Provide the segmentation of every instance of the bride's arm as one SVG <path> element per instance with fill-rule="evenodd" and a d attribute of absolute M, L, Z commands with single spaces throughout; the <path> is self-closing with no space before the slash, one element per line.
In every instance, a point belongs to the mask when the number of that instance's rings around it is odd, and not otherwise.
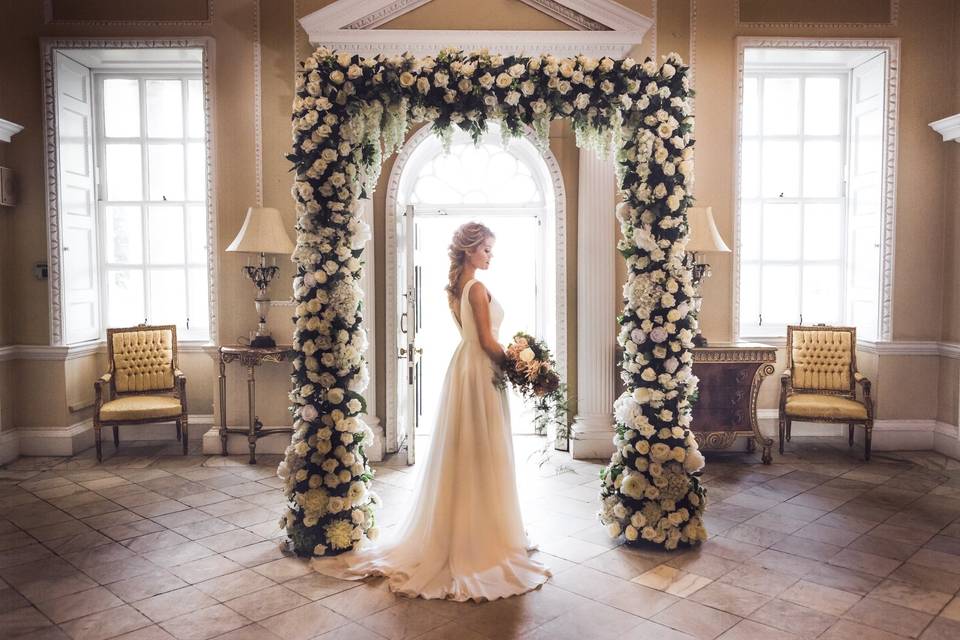
<path fill-rule="evenodd" d="M 491 331 L 489 305 L 489 299 L 485 286 L 477 281 L 470 289 L 468 296 L 478 333 L 481 346 L 494 363 L 501 367 L 505 362 L 507 357 L 502 347 L 494 338 Z"/>

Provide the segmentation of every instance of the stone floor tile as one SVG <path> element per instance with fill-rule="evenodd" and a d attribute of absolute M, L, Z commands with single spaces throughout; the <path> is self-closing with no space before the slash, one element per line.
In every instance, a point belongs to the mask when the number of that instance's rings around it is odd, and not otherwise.
<path fill-rule="evenodd" d="M 109 590 L 125 602 L 129 603 L 142 600 L 163 593 L 187 586 L 186 582 L 164 569 L 155 569 L 143 574 L 105 585 Z"/>
<path fill-rule="evenodd" d="M 238 571 L 242 569 L 242 565 L 220 555 L 211 555 L 170 568 L 170 572 L 189 583 L 193 584 Z"/>
<path fill-rule="evenodd" d="M 875 598 L 886 602 L 903 606 L 932 615 L 938 614 L 951 599 L 951 594 L 923 589 L 905 582 L 886 579 L 869 594 L 870 598 Z"/>
<path fill-rule="evenodd" d="M 219 576 L 201 582 L 197 582 L 194 586 L 201 591 L 222 602 L 230 600 L 274 586 L 275 582 L 249 569 L 243 569 L 238 571 Z"/>
<path fill-rule="evenodd" d="M 165 592 L 133 603 L 133 606 L 156 623 L 160 623 L 178 616 L 215 605 L 217 601 L 204 593 L 191 586 L 186 586 L 181 588 Z"/>
<path fill-rule="evenodd" d="M 642 619 L 602 603 L 590 601 L 575 607 L 538 627 L 522 637 L 532 640 L 578 640 L 589 637 L 608 637 L 640 624 Z M 389 613 L 393 609 L 388 609 L 385 613 Z"/>
<path fill-rule="evenodd" d="M 150 625 L 150 620 L 128 605 L 124 605 L 96 613 L 65 623 L 61 627 L 73 640 L 105 640 Z"/>
<path fill-rule="evenodd" d="M 858 595 L 803 580 L 801 580 L 780 594 L 780 599 L 814 609 L 818 611 L 832 615 L 839 616 L 843 614 L 861 599 Z"/>
<path fill-rule="evenodd" d="M 272 616 L 308 603 L 310 600 L 291 590 L 281 585 L 274 586 L 227 601 L 224 604 L 250 620 L 259 621 Z"/>
<path fill-rule="evenodd" d="M 252 569 L 256 572 L 267 577 L 276 582 L 281 582 L 310 573 L 312 570 L 305 559 L 294 557 L 285 557 L 283 558 L 259 565 Z"/>
<path fill-rule="evenodd" d="M 175 617 L 160 624 L 163 629 L 179 640 L 205 640 L 248 625 L 250 621 L 222 604 L 218 604 Z"/>
<path fill-rule="evenodd" d="M 680 597 L 687 597 L 712 582 L 710 578 L 681 570 L 665 565 L 660 565 L 635 578 L 631 582 Z"/>
<path fill-rule="evenodd" d="M 920 637 L 923 640 L 956 640 L 960 635 L 960 622 L 950 619 L 942 617 L 938 617 L 930 624 Z"/>
<path fill-rule="evenodd" d="M 203 538 L 237 529 L 237 526 L 214 517 L 208 519 L 174 527 L 172 530 L 192 540 Z"/>
<path fill-rule="evenodd" d="M 882 577 L 886 577 L 901 564 L 901 561 L 848 548 L 842 550 L 828 560 L 830 564 L 847 568 Z"/>
<path fill-rule="evenodd" d="M 124 543 L 127 548 L 136 553 L 145 553 L 178 545 L 182 543 L 187 542 L 187 538 L 175 532 L 167 530 L 163 530 L 155 533 L 151 533 L 128 540 Z"/>
<path fill-rule="evenodd" d="M 720 636 L 720 640 L 798 640 L 798 636 L 788 632 L 750 620 L 743 620 Z"/>
<path fill-rule="evenodd" d="M 933 619 L 932 615 L 873 598 L 869 597 L 863 599 L 846 612 L 843 617 L 850 620 L 902 636 L 916 638 L 927 626 Z"/>
<path fill-rule="evenodd" d="M 294 578 L 283 583 L 284 586 L 311 600 L 319 600 L 333 594 L 358 586 L 359 582 L 352 580 L 342 580 L 314 572 Z M 268 579 L 252 571 L 246 570 L 242 573 L 249 571 L 250 574 L 270 583 Z"/>
<path fill-rule="evenodd" d="M 940 613 L 941 616 L 960 622 L 960 596 L 953 598 L 943 609 Z"/>
<path fill-rule="evenodd" d="M 38 610 L 34 607 L 26 606 L 0 614 L 0 628 L 7 637 L 14 638 L 22 637 L 45 629 L 52 628 L 52 622 Z"/>
<path fill-rule="evenodd" d="M 122 605 L 124 603 L 108 590 L 102 587 L 98 587 L 56 598 L 46 599 L 35 603 L 38 609 L 54 622 L 59 624 L 77 618 Z"/>
<path fill-rule="evenodd" d="M 653 621 L 690 635 L 701 640 L 712 640 L 739 622 L 741 618 L 732 614 L 714 609 L 689 600 L 681 600 L 653 617 Z"/>
<path fill-rule="evenodd" d="M 816 638 L 837 621 L 838 617 L 790 602 L 778 599 L 769 601 L 751 614 L 749 618 L 756 621 L 805 638 Z"/>
<path fill-rule="evenodd" d="M 180 543 L 174 546 L 141 554 L 148 560 L 159 566 L 168 568 L 184 564 L 213 555 L 214 552 L 202 545 L 190 541 Z"/>
<path fill-rule="evenodd" d="M 337 638 L 353 638 L 354 636 L 340 633 L 353 618 L 345 617 L 324 606 L 320 600 L 268 618 L 259 624 L 268 629 L 274 634 L 285 640 L 307 640 L 338 629 L 330 637 Z"/>
<path fill-rule="evenodd" d="M 747 617 L 754 611 L 767 602 L 772 596 L 763 595 L 729 584 L 715 582 L 706 586 L 689 596 L 689 599 L 722 611 L 742 617 Z"/>

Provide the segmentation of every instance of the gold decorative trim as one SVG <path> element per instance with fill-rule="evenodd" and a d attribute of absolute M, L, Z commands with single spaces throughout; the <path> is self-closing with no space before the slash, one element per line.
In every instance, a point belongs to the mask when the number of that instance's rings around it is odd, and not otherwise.
<path fill-rule="evenodd" d="M 262 63 L 260 4 L 261 0 L 253 0 L 253 21 L 254 25 L 253 38 L 254 127 L 255 200 L 257 207 L 263 207 L 263 173 L 262 150 L 262 80 L 261 75 Z"/>
<path fill-rule="evenodd" d="M 693 362 L 712 362 L 776 362 L 776 348 L 771 346 L 761 346 L 749 347 L 698 347 L 693 349 Z"/>

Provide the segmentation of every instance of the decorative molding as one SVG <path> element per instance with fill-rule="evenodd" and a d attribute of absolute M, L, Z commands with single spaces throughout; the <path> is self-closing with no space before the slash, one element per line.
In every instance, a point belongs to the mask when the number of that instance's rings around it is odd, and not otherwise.
<path fill-rule="evenodd" d="M 254 133 L 254 141 L 255 191 L 255 201 L 257 207 L 263 207 L 263 171 L 262 150 L 263 146 L 262 137 L 262 56 L 260 6 L 261 0 L 253 0 L 253 53 Z"/>
<path fill-rule="evenodd" d="M 207 203 L 207 235 L 208 292 L 210 339 L 215 343 L 218 339 L 218 296 L 217 224 L 216 220 L 217 202 L 216 180 L 213 163 L 216 147 L 212 118 L 215 105 L 215 85 L 213 81 L 214 42 L 211 37 L 194 37 L 163 39 L 123 38 L 41 38 L 42 60 L 42 90 L 44 119 L 43 126 L 45 157 L 46 208 L 48 239 L 48 292 L 50 332 L 50 345 L 64 345 L 64 310 L 62 284 L 62 253 L 59 200 L 56 99 L 54 52 L 61 49 L 80 49 L 103 48 L 119 49 L 198 48 L 202 50 L 202 80 L 204 88 L 204 105 L 206 145 Z"/>
<path fill-rule="evenodd" d="M 942 136 L 945 142 L 952 141 L 960 143 L 960 113 L 929 123 L 929 126 Z M 0 121 L 1 126 L 3 121 Z"/>
<path fill-rule="evenodd" d="M 56 20 L 53 16 L 53 0 L 43 0 L 44 18 L 44 24 L 63 25 L 108 26 L 208 26 L 213 23 L 214 15 L 214 0 L 207 0 L 207 18 L 199 20 L 115 20 L 107 19 L 85 20 Z"/>
<path fill-rule="evenodd" d="M 433 55 L 442 47 L 450 46 L 467 51 L 485 48 L 495 53 L 534 53 L 549 52 L 559 55 L 575 55 L 581 53 L 594 56 L 622 57 L 634 46 L 640 44 L 655 21 L 610 0 L 521 0 L 530 6 L 572 27 L 573 31 L 544 30 L 540 31 L 425 30 L 379 29 L 376 28 L 413 9 L 426 4 L 430 0 L 339 0 L 300 19 L 300 23 L 309 35 L 311 43 L 348 51 L 367 56 L 408 52 L 421 55 Z"/>
<path fill-rule="evenodd" d="M 773 36 L 755 37 L 737 36 L 736 108 L 733 115 L 735 138 L 733 160 L 735 169 L 734 200 L 735 215 L 734 224 L 734 253 L 732 313 L 732 334 L 735 339 L 743 339 L 739 334 L 740 269 L 741 243 L 740 221 L 741 143 L 741 125 L 743 102 L 744 51 L 748 48 L 846 49 L 880 49 L 886 54 L 885 77 L 885 103 L 883 201 L 881 244 L 881 274 L 879 308 L 879 337 L 881 342 L 890 342 L 893 334 L 892 317 L 894 289 L 893 285 L 895 254 L 895 228 L 899 98 L 900 42 L 898 38 L 843 38 L 821 39 Z"/>
<path fill-rule="evenodd" d="M 740 0 L 735 0 L 735 11 L 737 28 L 770 28 L 779 29 L 798 28 L 811 29 L 834 28 L 867 28 L 894 27 L 898 26 L 900 7 L 900 0 L 890 0 L 890 20 L 886 22 L 817 22 L 753 21 L 742 22 L 740 11 Z"/>
<path fill-rule="evenodd" d="M 106 340 L 99 341 L 84 343 L 76 345 L 7 345 L 0 347 L 0 362 L 16 360 L 47 361 L 54 361 L 63 362 L 107 353 Z M 179 355 L 215 352 L 217 347 L 215 343 L 191 341 L 178 342 L 178 351 Z"/>
<path fill-rule="evenodd" d="M 4 119 L 0 118 L 0 141 L 5 142 L 11 142 L 12 137 L 23 130 L 23 126 Z"/>
<path fill-rule="evenodd" d="M 612 29 L 608 25 L 593 19 L 574 9 L 555 0 L 519 0 L 524 3 L 551 17 L 568 25 L 579 31 L 606 31 Z M 597 7 L 602 11 L 608 10 L 612 5 L 603 2 L 603 7 Z"/>
<path fill-rule="evenodd" d="M 388 181 L 385 199 L 385 239 L 386 281 L 384 285 L 385 293 L 385 343 L 386 411 L 385 430 L 386 452 L 395 452 L 397 445 L 397 359 L 394 355 L 398 353 L 396 308 L 398 295 L 396 279 L 398 246 L 396 208 L 401 196 L 400 191 L 402 175 L 411 157 L 418 146 L 432 135 L 431 128 L 424 125 L 407 139 L 395 158 Z M 564 380 L 568 377 L 567 302 L 567 259 L 566 255 L 567 225 L 566 193 L 563 176 L 559 163 L 548 147 L 539 154 L 548 171 L 553 198 L 552 206 L 555 223 L 556 310 L 555 315 L 557 342 L 555 352 L 558 367 Z M 535 138 L 529 130 L 524 136 L 535 145 Z M 374 250 L 372 243 L 366 251 Z"/>

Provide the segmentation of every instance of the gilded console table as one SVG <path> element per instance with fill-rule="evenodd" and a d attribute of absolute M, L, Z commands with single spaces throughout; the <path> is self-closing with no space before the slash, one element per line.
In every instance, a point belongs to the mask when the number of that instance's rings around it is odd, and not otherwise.
<path fill-rule="evenodd" d="M 250 453 L 249 464 L 255 464 L 256 443 L 259 438 L 276 433 L 292 433 L 292 427 L 264 429 L 256 415 L 255 406 L 255 368 L 263 362 L 281 363 L 287 360 L 292 360 L 296 352 L 288 345 L 279 345 L 269 348 L 254 348 L 243 345 L 219 346 L 219 392 L 220 423 L 219 432 L 223 457 L 227 455 L 227 440 L 229 432 L 247 435 Z M 226 364 L 239 359 L 241 365 L 247 367 L 247 375 L 249 426 L 245 428 L 228 428 L 226 424 Z"/>
<path fill-rule="evenodd" d="M 747 452 L 753 452 L 758 444 L 762 449 L 762 462 L 770 465 L 773 440 L 761 434 L 758 423 L 756 402 L 761 382 L 775 371 L 776 347 L 757 343 L 739 342 L 735 343 L 712 343 L 708 346 L 693 349 L 693 373 L 699 378 L 698 399 L 693 408 L 691 427 L 701 447 L 705 449 L 721 449 L 730 447 L 738 436 L 747 436 Z"/>

